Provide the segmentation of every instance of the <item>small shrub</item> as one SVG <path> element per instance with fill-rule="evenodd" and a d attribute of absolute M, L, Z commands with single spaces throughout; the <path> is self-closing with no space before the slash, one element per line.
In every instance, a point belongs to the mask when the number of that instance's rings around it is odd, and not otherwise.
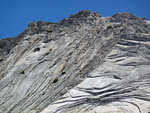
<path fill-rule="evenodd" d="M 50 48 L 49 51 L 52 51 L 52 48 Z"/>
<path fill-rule="evenodd" d="M 108 28 L 106 29 L 111 29 L 113 27 L 110 25 L 106 27 Z"/>
<path fill-rule="evenodd" d="M 58 80 L 58 78 L 55 78 L 53 81 L 53 83 L 56 83 Z"/>
<path fill-rule="evenodd" d="M 13 52 L 15 51 L 11 51 L 11 54 L 15 53 Z"/>
<path fill-rule="evenodd" d="M 21 73 L 21 74 L 25 74 L 24 69 Z"/>
<path fill-rule="evenodd" d="M 16 46 L 17 44 L 17 42 L 15 42 L 11 45 Z"/>
<path fill-rule="evenodd" d="M 53 31 L 50 29 L 48 29 L 47 32 L 50 33 Z"/>
<path fill-rule="evenodd" d="M 62 74 L 61 75 L 67 74 L 65 73 L 67 72 L 62 72 Z"/>
<path fill-rule="evenodd" d="M 0 62 L 1 62 L 5 59 L 2 58 L 0 58 Z"/>

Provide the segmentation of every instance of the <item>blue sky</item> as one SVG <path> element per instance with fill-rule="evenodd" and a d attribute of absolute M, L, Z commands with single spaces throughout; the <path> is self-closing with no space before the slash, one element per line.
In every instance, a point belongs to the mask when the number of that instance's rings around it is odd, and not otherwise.
<path fill-rule="evenodd" d="M 81 10 L 90 10 L 93 12 L 98 12 L 103 16 L 111 16 L 114 14 L 121 12 L 128 12 L 132 13 L 137 16 L 142 17 L 146 17 L 148 21 L 149 19 L 150 21 L 150 0 L 0 0 L 0 39 L 8 37 L 12 37 L 17 35 L 21 33 L 27 26 L 30 22 L 35 21 L 45 21 L 58 22 L 64 18 L 68 18 L 70 14 L 74 14 Z"/>

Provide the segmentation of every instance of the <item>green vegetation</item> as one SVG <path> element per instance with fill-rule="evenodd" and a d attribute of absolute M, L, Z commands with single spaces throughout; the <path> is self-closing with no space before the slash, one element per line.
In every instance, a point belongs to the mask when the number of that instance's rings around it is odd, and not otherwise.
<path fill-rule="evenodd" d="M 50 48 L 49 51 L 52 51 L 52 48 Z"/>
<path fill-rule="evenodd" d="M 16 46 L 18 44 L 17 41 L 13 43 L 13 46 Z"/>
<path fill-rule="evenodd" d="M 50 33 L 53 31 L 50 29 L 48 29 L 47 32 Z"/>
<path fill-rule="evenodd" d="M 21 74 L 25 74 L 24 69 L 21 73 Z"/>
<path fill-rule="evenodd" d="M 111 29 L 113 27 L 110 25 L 106 27 L 108 28 L 106 29 Z"/>
<path fill-rule="evenodd" d="M 15 51 L 11 51 L 11 54 L 15 53 L 13 52 Z"/>
<path fill-rule="evenodd" d="M 53 83 L 56 83 L 58 80 L 58 78 L 55 78 L 53 81 Z"/>
<path fill-rule="evenodd" d="M 67 74 L 65 73 L 67 72 L 62 72 L 62 74 L 61 75 Z"/>
<path fill-rule="evenodd" d="M 2 58 L 0 58 L 0 62 L 1 62 L 5 59 Z"/>

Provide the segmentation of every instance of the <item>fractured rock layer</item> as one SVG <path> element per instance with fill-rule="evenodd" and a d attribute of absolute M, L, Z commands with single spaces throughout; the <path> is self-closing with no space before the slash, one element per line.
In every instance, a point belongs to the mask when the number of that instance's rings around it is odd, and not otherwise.
<path fill-rule="evenodd" d="M 102 17 L 97 13 L 92 13 L 89 11 L 81 11 L 77 14 L 71 15 L 69 19 L 65 19 L 58 23 L 44 22 L 40 21 L 31 23 L 25 31 L 15 39 L 19 39 L 16 45 L 11 46 L 8 51 L 3 47 L 1 48 L 3 55 L 0 56 L 5 59 L 0 62 L 0 112 L 5 113 L 36 113 L 40 112 L 45 113 L 50 113 L 54 112 L 67 113 L 77 112 L 82 113 L 88 112 L 92 113 L 99 112 L 97 113 L 114 112 L 130 112 L 143 113 L 150 112 L 150 70 L 150 59 L 149 55 L 150 43 L 150 25 L 148 21 L 128 13 L 120 13 L 110 17 Z"/>

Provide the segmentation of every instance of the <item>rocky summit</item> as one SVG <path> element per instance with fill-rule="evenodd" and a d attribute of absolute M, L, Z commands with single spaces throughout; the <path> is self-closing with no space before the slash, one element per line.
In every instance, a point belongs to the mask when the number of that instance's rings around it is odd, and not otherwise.
<path fill-rule="evenodd" d="M 81 11 L 76 14 L 72 15 L 68 18 L 63 20 L 58 23 L 47 22 L 39 21 L 30 23 L 27 28 L 19 35 L 15 37 L 0 40 L 0 113 L 150 113 L 150 22 L 143 18 L 136 17 L 135 15 L 128 13 L 120 13 L 116 14 L 111 17 L 102 17 L 99 13 L 95 12 L 93 13 L 89 11 Z"/>

